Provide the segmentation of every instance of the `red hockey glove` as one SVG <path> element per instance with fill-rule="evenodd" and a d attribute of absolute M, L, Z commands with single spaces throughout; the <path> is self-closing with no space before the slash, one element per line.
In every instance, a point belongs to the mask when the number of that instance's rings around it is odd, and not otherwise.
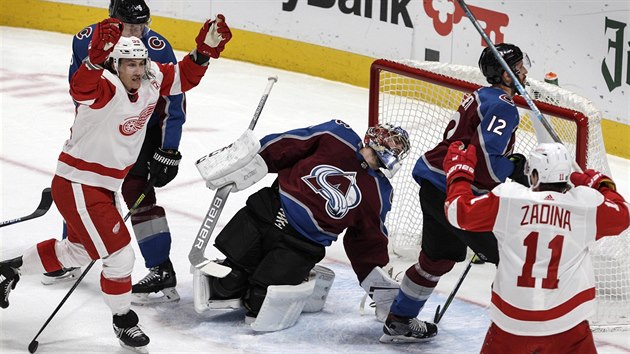
<path fill-rule="evenodd" d="M 102 65 L 106 60 L 121 36 L 123 23 L 119 20 L 114 18 L 108 18 L 97 24 L 94 31 L 88 51 L 90 63 L 96 65 Z"/>
<path fill-rule="evenodd" d="M 467 149 L 464 149 L 464 144 L 460 141 L 456 141 L 450 144 L 443 162 L 443 168 L 446 173 L 447 185 L 449 185 L 455 180 L 459 178 L 465 179 L 471 182 L 474 180 L 474 171 L 477 161 L 475 145 L 469 145 Z"/>
<path fill-rule="evenodd" d="M 576 186 L 587 186 L 595 189 L 599 189 L 600 187 L 604 186 L 616 191 L 616 186 L 611 178 L 595 170 L 591 169 L 587 169 L 582 173 L 577 172 L 573 172 L 570 176 L 570 181 Z"/>
<path fill-rule="evenodd" d="M 219 58 L 220 54 L 224 49 L 225 44 L 233 37 L 223 15 L 219 14 L 215 20 L 209 20 L 205 22 L 198 35 L 195 40 L 197 44 L 197 52 L 208 57 Z"/>

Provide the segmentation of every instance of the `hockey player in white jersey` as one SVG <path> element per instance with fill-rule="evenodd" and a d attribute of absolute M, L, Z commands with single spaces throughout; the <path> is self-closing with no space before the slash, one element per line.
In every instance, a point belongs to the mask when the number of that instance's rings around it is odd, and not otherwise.
<path fill-rule="evenodd" d="M 123 24 L 118 19 L 108 18 L 97 25 L 93 34 L 88 57 L 71 78 L 70 92 L 77 105 L 76 114 L 69 139 L 65 143 L 58 160 L 56 173 L 52 181 L 52 198 L 68 226 L 68 237 L 62 240 L 48 239 L 28 249 L 19 257 L 0 263 L 0 307 L 7 308 L 9 292 L 14 289 L 22 274 L 38 274 L 57 271 L 63 268 L 87 266 L 92 260 L 101 259 L 103 264 L 100 282 L 105 301 L 113 315 L 113 329 L 123 347 L 145 353 L 149 339 L 138 326 L 138 316 L 131 308 L 131 278 L 135 257 L 130 242 L 131 238 L 120 212 L 117 195 L 125 176 L 135 162 L 145 136 L 147 121 L 154 110 L 159 97 L 182 93 L 196 86 L 206 72 L 210 58 L 218 58 L 231 35 L 222 15 L 218 15 L 216 20 L 205 22 L 196 39 L 197 47 L 175 65 L 150 62 L 145 45 L 137 37 L 121 38 Z M 179 160 L 165 161 L 164 164 L 175 165 Z"/>
<path fill-rule="evenodd" d="M 480 352 L 485 354 L 502 353 L 597 353 L 587 319 L 594 314 L 595 284 L 593 268 L 588 248 L 590 244 L 606 236 L 619 235 L 630 225 L 628 206 L 610 178 L 594 170 L 571 173 L 571 158 L 564 145 L 556 143 L 541 144 L 530 155 L 525 170 L 530 179 L 531 189 L 514 182 L 502 183 L 484 196 L 474 196 L 471 189 L 477 160 L 474 145 L 469 145 L 466 151 L 462 142 L 456 141 L 451 144 L 444 160 L 444 170 L 447 174 L 447 198 L 445 210 L 449 222 L 460 229 L 478 232 L 491 230 L 497 239 L 500 260 L 492 287 L 490 314 L 492 322 Z"/>

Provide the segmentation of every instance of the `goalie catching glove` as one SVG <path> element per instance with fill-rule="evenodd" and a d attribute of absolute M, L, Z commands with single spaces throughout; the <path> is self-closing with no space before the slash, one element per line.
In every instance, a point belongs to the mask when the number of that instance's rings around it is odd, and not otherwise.
<path fill-rule="evenodd" d="M 379 321 L 384 322 L 390 310 L 390 308 L 397 295 L 401 285 L 395 280 L 391 276 L 386 270 L 380 267 L 375 267 L 360 284 L 362 288 L 366 291 L 366 296 L 369 296 L 375 302 L 375 315 Z"/>
<path fill-rule="evenodd" d="M 258 153 L 260 146 L 259 140 L 255 138 L 252 130 L 246 130 L 241 137 L 231 144 L 221 149 L 215 151 L 197 161 L 196 166 L 206 182 L 207 187 L 214 190 L 231 184 L 233 185 L 232 192 L 240 191 L 249 187 L 257 182 L 265 176 L 268 172 L 268 168 L 264 160 Z"/>

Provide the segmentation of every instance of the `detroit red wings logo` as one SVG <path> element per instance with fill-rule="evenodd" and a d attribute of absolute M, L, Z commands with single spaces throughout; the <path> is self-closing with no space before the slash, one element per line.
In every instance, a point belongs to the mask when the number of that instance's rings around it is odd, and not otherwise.
<path fill-rule="evenodd" d="M 126 118 L 119 126 L 119 130 L 124 136 L 128 136 L 132 135 L 143 128 L 147 120 L 149 119 L 155 108 L 156 104 L 152 104 L 144 109 L 138 116 Z"/>

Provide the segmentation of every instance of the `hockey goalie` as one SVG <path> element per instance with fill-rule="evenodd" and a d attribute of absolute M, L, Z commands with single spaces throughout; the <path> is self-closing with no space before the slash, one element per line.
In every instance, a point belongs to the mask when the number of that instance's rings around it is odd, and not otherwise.
<path fill-rule="evenodd" d="M 359 282 L 377 304 L 377 314 L 386 315 L 399 286 L 382 268 L 388 264 L 387 235 L 383 220 L 391 207 L 392 188 L 388 177 L 394 174 L 409 151 L 408 133 L 398 125 L 382 124 L 369 128 L 363 139 L 341 120 L 333 120 L 317 125 L 266 136 L 257 141 L 250 130 L 234 143 L 199 160 L 197 166 L 209 189 L 218 189 L 217 196 L 225 186 L 230 186 L 232 192 L 242 190 L 252 185 L 269 173 L 277 173 L 277 178 L 271 186 L 260 189 L 248 198 L 245 206 L 235 214 L 218 235 L 213 245 L 227 257 L 213 266 L 228 269 L 223 273 L 206 274 L 207 264 L 195 264 L 194 284 L 195 308 L 199 313 L 210 309 L 246 307 L 246 319 L 255 331 L 275 331 L 295 325 L 300 313 L 322 310 L 335 275 L 330 269 L 317 264 L 325 257 L 325 249 L 344 232 L 344 247 Z"/>

